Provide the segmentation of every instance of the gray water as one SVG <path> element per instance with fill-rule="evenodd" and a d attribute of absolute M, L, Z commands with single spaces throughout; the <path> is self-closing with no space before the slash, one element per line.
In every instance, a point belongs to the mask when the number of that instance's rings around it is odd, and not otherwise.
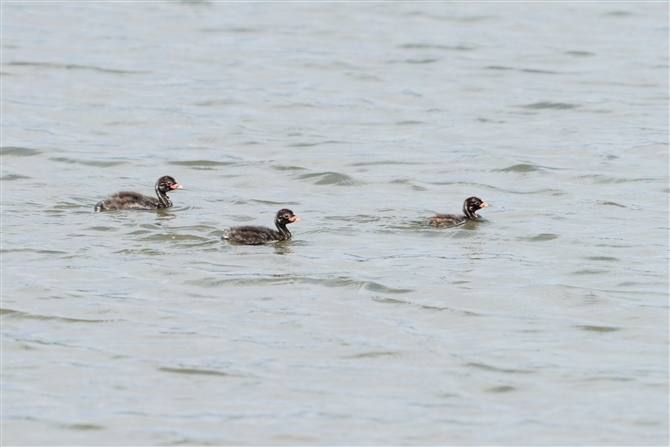
<path fill-rule="evenodd" d="M 668 445 L 668 3 L 209 3 L 2 2 L 2 441 L 3 445 L 441 444 Z M 93 204 L 119 189 L 151 194 L 157 177 L 172 174 L 185 188 L 170 194 L 175 206 L 167 210 L 93 213 Z M 277 209 L 290 207 L 302 220 L 292 225 L 293 239 L 274 246 L 232 246 L 218 238 L 232 224 L 271 225 Z M 459 212 L 465 198 L 475 195 L 489 203 L 480 220 L 449 230 L 424 226 L 432 214 Z"/>

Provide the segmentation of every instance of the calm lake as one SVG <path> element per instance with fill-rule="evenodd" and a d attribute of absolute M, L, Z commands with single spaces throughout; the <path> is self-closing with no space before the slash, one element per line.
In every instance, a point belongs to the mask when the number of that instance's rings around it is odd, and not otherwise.
<path fill-rule="evenodd" d="M 669 3 L 661 2 L 428 3 L 424 2 L 2 2 L 2 445 L 669 445 L 668 262 Z M 127 190 L 152 195 L 157 178 L 171 174 L 185 188 L 169 194 L 175 207 L 157 211 L 93 212 L 94 204 L 113 192 Z M 280 208 L 291 208 L 302 220 L 290 226 L 294 239 L 271 246 L 232 245 L 219 239 L 224 230 L 234 225 L 269 225 Z M 481 220 L 438 230 L 424 225 L 434 213 L 458 213 L 470 195 L 488 202 Z"/>

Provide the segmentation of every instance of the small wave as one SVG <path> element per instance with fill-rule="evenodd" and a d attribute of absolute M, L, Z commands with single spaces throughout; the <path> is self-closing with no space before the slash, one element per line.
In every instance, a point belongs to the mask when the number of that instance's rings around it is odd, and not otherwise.
<path fill-rule="evenodd" d="M 1 150 L 2 155 L 7 156 L 11 156 L 24 157 L 37 155 L 42 153 L 41 151 L 34 149 L 27 148 L 21 147 L 6 147 Z"/>
<path fill-rule="evenodd" d="M 105 428 L 104 426 L 93 424 L 63 424 L 59 427 L 72 430 L 86 431 L 89 430 L 104 430 Z"/>
<path fill-rule="evenodd" d="M 585 179 L 590 180 L 594 183 L 599 184 L 622 183 L 635 182 L 648 182 L 652 178 L 628 178 L 614 177 L 596 174 L 591 175 L 586 175 L 575 177 L 578 179 Z M 614 204 L 614 202 L 607 202 L 607 204 Z"/>
<path fill-rule="evenodd" d="M 0 314 L 9 318 L 30 319 L 44 321 L 55 321 L 71 323 L 85 323 L 89 324 L 104 323 L 115 321 L 111 319 L 86 319 L 57 316 L 42 315 L 8 309 L 1 309 Z"/>
<path fill-rule="evenodd" d="M 593 261 L 617 262 L 620 261 L 619 259 L 614 257 L 600 256 L 591 256 L 583 258 L 585 259 Z"/>
<path fill-rule="evenodd" d="M 395 125 L 403 126 L 408 125 L 419 125 L 426 124 L 426 123 L 422 121 L 408 120 L 406 121 L 404 121 L 396 122 Z"/>
<path fill-rule="evenodd" d="M 255 28 L 247 27 L 235 26 L 237 27 L 232 27 L 210 28 L 201 28 L 199 32 L 208 33 L 256 33 L 261 30 Z"/>
<path fill-rule="evenodd" d="M 596 275 L 607 274 L 611 274 L 611 272 L 607 270 L 591 269 L 583 269 L 571 273 L 574 275 L 582 276 L 587 275 Z"/>
<path fill-rule="evenodd" d="M 492 65 L 494 66 L 488 66 L 484 67 L 484 69 L 491 70 L 513 70 L 515 69 L 511 67 Z"/>
<path fill-rule="evenodd" d="M 371 281 L 358 280 L 346 277 L 326 278 L 325 279 L 309 277 L 298 277 L 300 278 L 295 278 L 297 282 L 301 283 L 322 285 L 326 287 L 339 288 L 348 288 L 354 290 L 365 290 L 378 293 L 389 294 L 402 294 L 414 291 L 410 289 L 397 289 L 390 287 Z"/>
<path fill-rule="evenodd" d="M 61 211 L 66 210 L 71 210 L 83 208 L 87 209 L 91 206 L 89 202 L 90 198 L 77 198 L 73 197 L 71 198 L 77 200 L 77 202 L 66 201 L 58 202 L 53 206 L 53 210 Z"/>
<path fill-rule="evenodd" d="M 606 326 L 584 325 L 580 325 L 582 326 L 575 326 L 576 328 L 587 331 L 598 332 L 603 333 L 612 332 L 620 330 L 620 328 Z"/>
<path fill-rule="evenodd" d="M 606 201 L 604 202 L 598 202 L 599 205 L 614 206 L 624 208 L 626 208 L 626 206 L 619 204 L 615 202 Z"/>
<path fill-rule="evenodd" d="M 270 205 L 274 207 L 280 207 L 299 205 L 299 202 L 291 201 L 280 201 L 282 202 L 276 201 L 256 199 L 248 199 L 246 200 L 238 200 L 233 203 L 238 204 L 242 204 L 255 203 L 265 205 Z M 232 216 L 235 217 L 243 217 L 241 216 Z M 273 211 L 276 212 L 279 208 Z"/>
<path fill-rule="evenodd" d="M 91 70 L 105 73 L 118 74 L 137 74 L 150 73 L 147 71 L 136 71 L 112 69 L 93 66 L 73 64 L 67 64 L 43 62 L 11 62 L 5 65 L 14 66 L 20 66 L 54 68 L 72 70 Z"/>
<path fill-rule="evenodd" d="M 300 180 L 307 180 L 316 185 L 325 185 L 348 186 L 357 186 L 362 184 L 346 174 L 342 174 L 335 172 L 322 172 L 320 173 L 304 174 L 297 177 Z"/>
<path fill-rule="evenodd" d="M 496 172 L 517 172 L 521 173 L 536 172 L 541 170 L 536 165 L 521 163 L 523 164 L 518 164 L 510 166 L 506 168 L 493 170 Z"/>
<path fill-rule="evenodd" d="M 196 280 L 189 280 L 185 281 L 185 284 L 208 288 L 214 288 L 236 286 L 259 286 L 289 284 L 294 283 L 297 278 L 293 275 L 279 275 L 271 278 L 252 275 L 248 277 L 234 277 L 222 278 L 224 279 L 213 277 L 203 278 Z"/>
<path fill-rule="evenodd" d="M 298 166 L 278 165 L 273 165 L 272 168 L 279 171 L 303 171 L 307 169 Z"/>
<path fill-rule="evenodd" d="M 5 181 L 11 181 L 28 179 L 32 178 L 27 176 L 16 174 L 10 174 L 0 177 L 0 180 Z"/>
<path fill-rule="evenodd" d="M 231 99 L 220 99 L 218 100 L 211 100 L 195 102 L 194 105 L 202 107 L 221 106 L 225 106 L 241 104 L 241 102 L 237 100 Z"/>
<path fill-rule="evenodd" d="M 389 184 L 396 185 L 400 185 L 405 186 L 414 191 L 428 191 L 428 189 L 424 187 L 417 185 L 414 184 L 410 179 L 404 178 L 399 178 L 389 181 Z"/>
<path fill-rule="evenodd" d="M 497 65 L 485 66 L 484 69 L 489 70 L 512 70 L 524 73 L 541 74 L 560 74 L 560 72 L 546 70 L 527 68 L 517 68 Z"/>
<path fill-rule="evenodd" d="M 344 356 L 343 358 L 353 359 L 370 358 L 374 358 L 391 356 L 396 357 L 400 355 L 396 352 L 384 351 L 380 351 L 378 352 L 369 352 L 348 356 Z"/>
<path fill-rule="evenodd" d="M 108 167 L 122 165 L 128 163 L 125 161 L 97 161 L 77 160 L 69 158 L 63 157 L 53 157 L 49 160 L 65 163 L 74 164 L 79 164 L 87 166 L 102 167 Z"/>
<path fill-rule="evenodd" d="M 407 161 L 385 160 L 379 160 L 381 161 L 363 162 L 358 162 L 349 164 L 348 166 L 356 167 L 365 166 L 388 165 L 420 165 L 425 163 L 411 161 Z"/>
<path fill-rule="evenodd" d="M 543 101 L 539 102 L 525 105 L 519 107 L 530 109 L 545 109 L 566 110 L 573 109 L 581 107 L 580 105 L 567 103 L 551 102 Z"/>
<path fill-rule="evenodd" d="M 115 254 L 133 255 L 152 256 L 159 256 L 164 254 L 156 250 L 146 248 L 144 249 L 127 249 L 116 251 Z"/>
<path fill-rule="evenodd" d="M 234 286 L 265 286 L 285 284 L 302 284 L 317 285 L 329 288 L 342 288 L 352 290 L 363 290 L 377 294 L 394 295 L 410 293 L 414 291 L 413 289 L 402 289 L 385 286 L 376 282 L 354 279 L 347 277 L 319 278 L 310 276 L 300 276 L 293 274 L 279 274 L 270 276 L 262 275 L 232 276 L 218 277 L 208 277 L 195 280 L 187 280 L 186 284 L 208 288 L 214 288 Z"/>
<path fill-rule="evenodd" d="M 591 52 L 583 51 L 566 51 L 565 54 L 578 57 L 595 56 L 595 54 Z"/>
<path fill-rule="evenodd" d="M 159 371 L 174 373 L 192 375 L 197 375 L 220 376 L 237 376 L 233 374 L 218 371 L 201 369 L 193 368 L 178 368 L 164 367 L 160 367 Z"/>
<path fill-rule="evenodd" d="M 519 71 L 527 73 L 548 74 L 559 74 L 559 72 L 546 70 L 534 69 L 522 69 Z"/>
<path fill-rule="evenodd" d="M 107 232 L 108 231 L 116 231 L 119 229 L 114 227 L 98 226 L 92 226 L 94 227 L 89 227 L 88 230 L 99 231 Z"/>
<path fill-rule="evenodd" d="M 507 369 L 496 367 L 481 363 L 471 362 L 466 365 L 466 366 L 493 372 L 499 372 L 515 374 L 521 373 L 522 374 L 527 374 L 534 372 L 529 370 L 513 369 Z"/>
<path fill-rule="evenodd" d="M 543 233 L 532 237 L 527 237 L 519 238 L 519 240 L 523 240 L 533 242 L 541 242 L 554 240 L 559 238 L 559 236 L 560 235 L 547 233 Z"/>
<path fill-rule="evenodd" d="M 558 196 L 562 196 L 568 194 L 565 192 L 553 189 L 541 189 L 525 191 L 513 189 L 505 188 L 493 188 L 494 190 L 514 194 L 533 195 L 537 194 L 541 195 Z"/>
<path fill-rule="evenodd" d="M 373 301 L 378 302 L 384 304 L 405 305 L 412 305 L 412 303 L 402 300 L 394 299 L 396 298 L 390 298 L 376 296 L 372 298 Z"/>
<path fill-rule="evenodd" d="M 320 145 L 333 144 L 343 144 L 346 142 L 335 140 L 326 140 L 324 141 L 299 142 L 288 144 L 287 143 L 287 147 L 296 147 L 294 148 L 311 147 Z"/>
<path fill-rule="evenodd" d="M 169 161 L 168 164 L 175 166 L 183 166 L 189 168 L 196 169 L 194 170 L 210 171 L 220 166 L 230 166 L 235 164 L 235 162 L 229 161 L 223 161 L 201 160 L 186 160 L 182 161 Z"/>
<path fill-rule="evenodd" d="M 436 62 L 440 60 L 441 59 L 435 58 L 427 58 L 423 59 L 408 59 L 404 61 L 405 63 L 412 64 L 427 64 Z"/>
<path fill-rule="evenodd" d="M 151 234 L 141 239 L 142 241 L 153 242 L 151 241 L 158 242 L 166 241 L 169 242 L 187 242 L 200 244 L 203 243 L 208 243 L 213 242 L 208 238 L 187 234 Z"/>
<path fill-rule="evenodd" d="M 398 46 L 398 48 L 405 49 L 433 49 L 453 51 L 470 51 L 475 48 L 463 45 L 458 45 L 452 46 L 436 44 L 418 43 L 410 43 L 408 44 L 403 44 Z"/>
<path fill-rule="evenodd" d="M 383 219 L 379 216 L 375 215 L 371 215 L 357 214 L 359 215 L 333 216 L 328 216 L 329 220 L 339 221 L 350 222 L 358 224 L 365 223 L 377 222 Z"/>
<path fill-rule="evenodd" d="M 365 283 L 365 289 L 371 291 L 380 293 L 393 294 L 403 294 L 410 293 L 414 291 L 413 289 L 405 289 L 393 288 L 385 286 L 375 282 L 369 281 Z"/>
<path fill-rule="evenodd" d="M 514 391 L 516 390 L 516 388 L 511 386 L 500 386 L 492 388 L 491 388 L 485 391 L 492 393 L 502 393 Z"/>

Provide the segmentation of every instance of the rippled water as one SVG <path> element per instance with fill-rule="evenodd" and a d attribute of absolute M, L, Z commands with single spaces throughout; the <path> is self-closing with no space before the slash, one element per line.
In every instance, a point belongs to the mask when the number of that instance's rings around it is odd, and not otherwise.
<path fill-rule="evenodd" d="M 668 3 L 25 3 L 3 4 L 2 444 L 11 445 L 340 444 L 547 444 L 668 445 Z M 157 177 L 173 175 L 186 188 L 170 194 L 175 207 L 155 212 L 93 212 L 94 203 L 118 190 L 151 194 Z M 221 231 L 234 224 L 270 225 L 278 208 L 289 207 L 303 220 L 292 225 L 293 241 L 253 248 L 221 242 Z M 474 194 L 489 203 L 480 221 L 441 231 L 423 225 L 433 213 L 459 212 L 464 199 Z"/>

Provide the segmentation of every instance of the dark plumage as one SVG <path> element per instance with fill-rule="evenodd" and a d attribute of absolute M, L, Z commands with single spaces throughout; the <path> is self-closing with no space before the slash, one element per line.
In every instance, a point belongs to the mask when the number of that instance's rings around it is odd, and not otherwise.
<path fill-rule="evenodd" d="M 166 194 L 168 192 L 177 189 L 183 189 L 171 176 L 162 176 L 156 183 L 155 188 L 157 199 L 134 192 L 124 191 L 118 192 L 110 196 L 96 204 L 94 209 L 96 212 L 118 210 L 148 210 L 164 208 L 168 208 L 172 206 L 172 202 Z"/>
<path fill-rule="evenodd" d="M 285 240 L 290 239 L 292 235 L 285 225 L 301 220 L 291 210 L 283 209 L 276 214 L 275 223 L 278 231 L 266 227 L 256 226 L 243 226 L 233 227 L 223 233 L 221 239 L 248 245 L 259 245 L 263 244 L 274 243 Z"/>
<path fill-rule="evenodd" d="M 475 213 L 480 209 L 488 206 L 487 203 L 476 197 L 471 197 L 466 199 L 463 206 L 463 211 L 464 215 L 444 214 L 439 214 L 433 217 L 429 220 L 428 225 L 436 227 L 449 227 L 458 225 L 472 219 L 473 221 L 481 217 Z"/>

